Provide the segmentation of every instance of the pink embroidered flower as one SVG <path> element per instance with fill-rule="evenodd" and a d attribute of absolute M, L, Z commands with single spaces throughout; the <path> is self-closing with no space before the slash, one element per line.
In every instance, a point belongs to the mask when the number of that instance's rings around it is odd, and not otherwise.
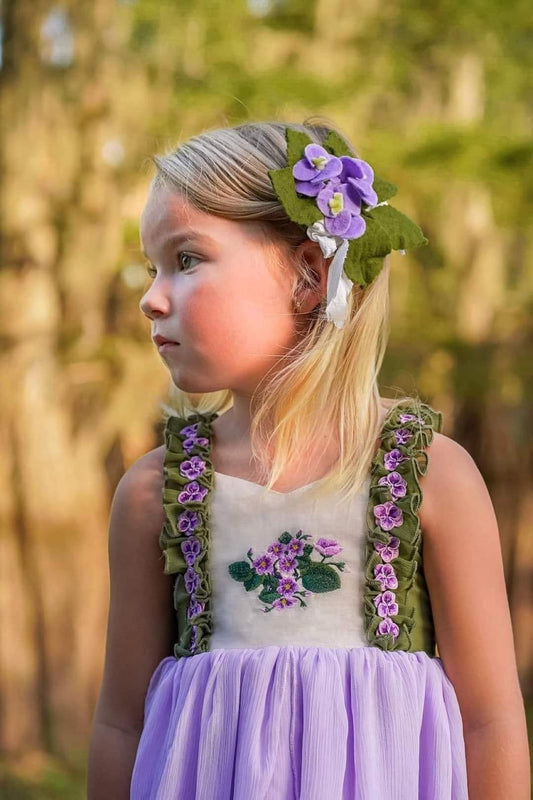
<path fill-rule="evenodd" d="M 296 605 L 296 600 L 293 595 L 286 595 L 288 596 L 283 595 L 272 603 L 273 607 L 280 609 L 288 608 Z M 265 612 L 269 610 L 265 609 Z"/>
<path fill-rule="evenodd" d="M 403 523 L 403 514 L 400 508 L 395 505 L 392 501 L 386 501 L 385 503 L 376 505 L 373 510 L 374 516 L 382 530 L 386 531 L 390 530 L 394 527 L 400 527 Z"/>
<path fill-rule="evenodd" d="M 338 554 L 343 549 L 336 540 L 323 538 L 319 538 L 315 544 L 315 548 L 321 555 L 326 556 L 333 556 Z"/>
<path fill-rule="evenodd" d="M 397 558 L 399 554 L 399 549 L 400 539 L 395 536 L 391 536 L 388 544 L 381 542 L 374 542 L 374 548 L 380 555 L 383 562 L 389 562 L 395 558 Z"/>
<path fill-rule="evenodd" d="M 179 515 L 177 527 L 180 532 L 189 536 L 199 526 L 199 516 L 196 511 L 186 510 Z"/>
<path fill-rule="evenodd" d="M 202 502 L 208 492 L 208 488 L 199 485 L 197 481 L 193 481 L 186 485 L 183 490 L 179 493 L 177 498 L 179 503 L 193 502 Z"/>
<path fill-rule="evenodd" d="M 374 573 L 375 577 L 380 583 L 382 589 L 392 589 L 397 588 L 398 582 L 396 574 L 391 564 L 377 564 L 374 568 Z"/>
<path fill-rule="evenodd" d="M 407 487 L 407 482 L 398 472 L 394 471 L 378 479 L 378 485 L 382 485 L 389 486 L 393 500 L 406 495 Z"/>
<path fill-rule="evenodd" d="M 264 553 L 251 563 L 258 574 L 273 573 L 273 560 L 272 556 L 268 553 Z"/>
<path fill-rule="evenodd" d="M 287 555 L 298 556 L 302 555 L 304 550 L 304 542 L 302 539 L 292 538 L 285 546 L 285 552 Z"/>
<path fill-rule="evenodd" d="M 297 565 L 296 558 L 291 554 L 284 554 L 279 560 L 277 565 L 280 572 L 284 574 L 293 572 Z"/>
<path fill-rule="evenodd" d="M 278 583 L 277 590 L 279 593 L 286 596 L 291 595 L 298 589 L 298 585 L 296 581 L 290 576 L 286 576 L 281 579 Z"/>
<path fill-rule="evenodd" d="M 398 605 L 395 601 L 395 594 L 390 591 L 386 591 L 376 596 L 374 600 L 378 615 L 384 617 L 392 616 L 398 614 Z"/>
<path fill-rule="evenodd" d="M 273 555 L 279 557 L 286 553 L 286 546 L 279 541 L 275 541 L 270 545 L 268 546 L 267 551 Z"/>

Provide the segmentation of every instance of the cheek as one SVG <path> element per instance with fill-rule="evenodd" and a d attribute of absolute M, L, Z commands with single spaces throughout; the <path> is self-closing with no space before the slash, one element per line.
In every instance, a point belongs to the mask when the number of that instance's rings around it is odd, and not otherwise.
<path fill-rule="evenodd" d="M 207 285 L 197 285 L 184 303 L 181 314 L 183 334 L 198 353 L 202 352 L 209 358 L 226 362 L 235 359 L 236 355 L 252 360 L 263 355 L 267 356 L 282 352 L 290 345 L 294 334 L 294 319 L 291 313 L 287 292 L 272 279 L 259 285 L 259 281 L 251 281 L 243 286 L 242 276 L 239 280 L 226 280 L 223 286 Z"/>

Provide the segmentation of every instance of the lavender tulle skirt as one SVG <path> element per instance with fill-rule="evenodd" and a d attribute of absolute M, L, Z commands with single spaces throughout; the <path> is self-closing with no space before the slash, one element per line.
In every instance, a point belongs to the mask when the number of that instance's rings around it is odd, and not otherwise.
<path fill-rule="evenodd" d="M 440 660 L 422 652 L 384 651 L 377 647 L 341 648 L 294 646 L 267 646 L 256 649 L 216 649 L 180 659 L 165 657 L 155 669 L 146 694 L 144 724 L 132 776 L 130 800 L 468 800 L 463 725 L 456 694 Z"/>

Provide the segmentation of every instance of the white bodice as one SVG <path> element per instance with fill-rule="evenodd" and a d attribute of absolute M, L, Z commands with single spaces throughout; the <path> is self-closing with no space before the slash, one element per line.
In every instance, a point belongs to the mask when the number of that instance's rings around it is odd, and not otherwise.
<path fill-rule="evenodd" d="M 244 479 L 215 472 L 211 504 L 209 567 L 212 595 L 213 627 L 209 649 L 257 648 L 270 645 L 291 645 L 337 647 L 368 647 L 364 632 L 363 619 L 364 554 L 366 537 L 366 518 L 371 476 L 366 479 L 363 490 L 353 498 L 344 500 L 338 496 L 314 497 L 307 492 L 308 485 L 286 493 L 270 490 L 265 494 L 263 487 Z M 255 574 L 270 574 L 275 584 L 281 579 L 289 602 L 280 608 L 271 601 L 260 600 L 259 595 L 267 590 L 263 585 L 247 590 L 242 580 L 232 577 L 228 567 L 235 562 L 247 562 L 252 570 L 252 561 L 256 563 Z M 317 580 L 323 580 L 322 588 L 340 581 L 340 586 L 329 591 L 310 591 L 302 597 L 298 592 L 306 592 L 300 573 L 291 572 L 291 559 L 300 554 L 305 544 L 314 546 L 308 556 L 313 563 L 331 564 L 328 570 L 317 569 L 309 586 L 318 587 Z M 282 553 L 268 551 L 285 531 L 293 537 L 288 543 L 281 543 Z M 302 541 L 296 537 L 300 531 L 311 538 Z M 340 562 L 346 566 L 341 570 L 335 565 Z M 283 561 L 283 553 L 289 556 L 289 562 Z M 307 605 L 300 605 L 299 596 Z"/>

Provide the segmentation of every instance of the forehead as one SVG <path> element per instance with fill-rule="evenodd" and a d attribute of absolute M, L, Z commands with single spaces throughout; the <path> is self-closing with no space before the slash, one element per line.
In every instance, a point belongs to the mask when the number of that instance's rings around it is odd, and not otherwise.
<path fill-rule="evenodd" d="M 194 230 L 201 234 L 207 235 L 207 229 L 212 227 L 212 216 L 194 208 L 183 196 L 164 187 L 150 188 L 140 219 L 139 231 L 142 244 L 148 246 L 159 244 L 170 236 L 179 232 L 185 232 Z"/>

